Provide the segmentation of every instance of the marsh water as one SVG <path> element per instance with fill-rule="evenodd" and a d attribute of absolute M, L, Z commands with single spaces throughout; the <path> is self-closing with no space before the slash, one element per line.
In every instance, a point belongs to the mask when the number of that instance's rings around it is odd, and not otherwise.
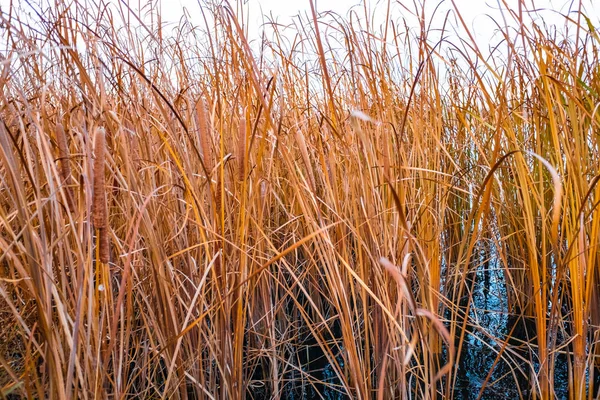
<path fill-rule="evenodd" d="M 454 389 L 453 397 L 458 400 L 483 399 L 527 399 L 531 397 L 530 388 L 530 378 L 537 368 L 534 355 L 535 329 L 534 321 L 526 319 L 519 315 L 512 315 L 508 313 L 507 295 L 503 272 L 500 267 L 492 262 L 487 262 L 480 265 L 471 277 L 472 288 L 469 318 L 477 328 L 469 329 L 462 347 Z M 308 332 L 299 336 L 299 365 L 303 366 L 301 371 L 291 371 L 284 379 L 286 389 L 284 398 L 302 400 L 321 398 L 328 400 L 339 400 L 349 398 L 341 389 L 340 383 L 332 367 L 318 345 Z M 568 399 L 568 376 L 567 363 L 564 355 L 558 355 L 554 370 L 554 378 L 556 399 Z M 328 344 L 343 369 L 343 349 L 339 344 L 339 338 L 329 337 Z M 510 351 L 504 351 L 501 358 L 497 359 L 497 354 L 504 340 L 509 337 Z M 334 336 L 340 334 L 339 327 L 334 325 L 332 331 Z M 302 377 L 311 376 L 310 381 L 319 381 L 323 383 L 311 384 Z M 254 393 L 248 398 L 261 398 L 261 393 Z"/>
<path fill-rule="evenodd" d="M 461 352 L 454 394 L 456 400 L 485 399 L 517 399 L 530 397 L 530 378 L 532 374 L 531 362 L 533 350 L 530 346 L 534 344 L 536 334 L 534 321 L 522 316 L 508 313 L 507 295 L 503 272 L 497 264 L 487 263 L 478 269 L 474 277 L 472 299 L 469 316 L 471 321 L 475 321 L 478 329 L 469 329 Z M 565 357 L 559 355 L 556 362 L 554 379 L 556 396 L 560 399 L 568 398 L 568 371 Z M 498 341 L 503 341 L 509 337 L 508 341 L 512 351 L 503 351 L 503 356 L 497 361 L 497 352 L 503 344 Z M 533 366 L 537 370 L 538 366 L 534 362 Z"/>

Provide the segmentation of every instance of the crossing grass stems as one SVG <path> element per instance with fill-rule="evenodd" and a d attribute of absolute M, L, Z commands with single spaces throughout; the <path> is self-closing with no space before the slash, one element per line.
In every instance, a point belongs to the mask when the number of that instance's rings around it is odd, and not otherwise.
<path fill-rule="evenodd" d="M 487 331 L 472 314 L 475 274 L 493 254 L 506 289 L 507 314 L 535 318 L 535 335 L 526 354 L 518 353 L 510 334 L 493 338 L 494 365 L 505 362 L 513 379 L 528 377 L 530 388 L 521 388 L 521 397 L 553 398 L 555 359 L 566 354 L 570 377 L 570 398 L 591 398 L 598 360 L 598 242 L 600 238 L 599 137 L 600 39 L 582 5 L 565 20 L 564 36 L 526 18 L 526 2 L 503 13 L 509 24 L 498 24 L 499 46 L 483 51 L 469 33 L 448 41 L 449 20 L 470 31 L 457 6 L 438 26 L 431 26 L 423 4 L 407 10 L 423 18 L 416 32 L 390 13 L 381 28 L 370 25 L 367 8 L 354 8 L 345 16 L 319 12 L 311 1 L 311 13 L 285 26 L 267 20 L 261 41 L 249 41 L 243 3 L 203 3 L 200 27 L 183 18 L 175 25 L 166 25 L 151 4 L 137 11 L 123 3 L 60 2 L 29 15 L 13 5 L 2 13 L 2 40 L 8 50 L 0 65 L 0 395 L 33 398 L 172 398 L 235 399 L 265 396 L 276 398 L 325 387 L 354 398 L 453 399 L 463 345 L 473 330 Z M 329 365 L 334 382 L 308 368 L 318 362 Z M 490 373 L 479 394 L 494 383 Z"/>

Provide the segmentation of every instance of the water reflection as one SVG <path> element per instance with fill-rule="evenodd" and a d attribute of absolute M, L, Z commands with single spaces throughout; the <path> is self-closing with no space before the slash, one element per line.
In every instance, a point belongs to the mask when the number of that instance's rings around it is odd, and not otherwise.
<path fill-rule="evenodd" d="M 484 399 L 532 399 L 531 384 L 539 367 L 536 357 L 536 338 L 535 322 L 519 313 L 509 313 L 508 296 L 503 269 L 497 264 L 489 261 L 481 264 L 470 277 L 470 293 L 463 298 L 460 305 L 464 309 L 469 309 L 469 320 L 454 384 L 453 398 L 457 400 Z M 340 380 L 319 345 L 308 331 L 300 335 L 294 352 L 300 356 L 298 360 L 303 372 L 291 371 L 285 378 L 286 383 L 283 398 L 296 400 L 313 399 L 339 400 L 351 398 L 341 390 Z M 565 354 L 558 354 L 554 368 L 555 399 L 568 399 L 568 363 Z M 327 342 L 341 368 L 344 367 L 340 327 L 334 324 L 331 335 L 327 337 Z"/>

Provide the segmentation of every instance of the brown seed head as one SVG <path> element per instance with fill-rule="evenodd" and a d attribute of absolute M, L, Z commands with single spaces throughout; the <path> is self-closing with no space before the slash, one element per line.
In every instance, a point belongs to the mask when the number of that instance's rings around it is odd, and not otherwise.
<path fill-rule="evenodd" d="M 106 195 L 104 166 L 105 162 L 105 132 L 104 128 L 97 128 L 95 135 L 95 150 L 93 190 L 93 219 L 94 227 L 98 229 L 106 228 L 107 224 Z"/>
<path fill-rule="evenodd" d="M 97 244 L 99 247 L 99 258 L 102 263 L 108 263 L 110 260 L 109 240 L 108 233 L 108 227 L 104 228 L 100 228 L 98 231 L 98 240 Z"/>

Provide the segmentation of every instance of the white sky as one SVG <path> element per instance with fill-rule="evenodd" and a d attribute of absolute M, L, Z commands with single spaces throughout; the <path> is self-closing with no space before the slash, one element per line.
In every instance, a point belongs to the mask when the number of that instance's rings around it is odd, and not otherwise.
<path fill-rule="evenodd" d="M 262 14 L 274 15 L 279 23 L 285 24 L 290 22 L 292 17 L 300 13 L 310 13 L 310 5 L 309 0 L 244 0 L 245 8 L 251 13 L 249 35 L 258 34 Z M 471 25 L 473 31 L 482 42 L 489 40 L 496 28 L 489 15 L 493 16 L 496 21 L 501 22 L 502 18 L 498 10 L 503 0 L 454 0 L 465 22 Z M 560 14 L 569 14 L 569 6 L 576 9 L 579 0 L 525 0 L 526 7 L 531 10 L 539 9 L 539 17 L 548 25 L 556 24 L 562 26 L 565 20 Z M 194 16 L 199 14 L 198 0 L 160 0 L 162 4 L 162 14 L 165 21 L 176 22 L 182 14 L 183 6 L 187 9 L 192 17 L 192 22 L 201 24 L 201 18 L 195 20 Z M 317 0 L 317 12 L 332 11 L 345 17 L 353 5 L 360 16 L 364 15 L 362 0 Z M 393 15 L 397 18 L 406 18 L 410 26 L 416 27 L 419 23 L 399 3 L 414 11 L 413 0 L 391 0 Z M 425 0 L 430 14 L 436 6 L 441 3 L 433 23 L 433 27 L 441 27 L 446 11 L 453 8 L 451 0 Z M 585 13 L 597 28 L 600 24 L 600 0 L 582 0 Z M 376 20 L 384 21 L 388 0 L 366 0 Z M 509 7 L 517 9 L 518 0 L 505 0 Z M 230 0 L 233 6 L 236 0 Z M 508 17 L 509 26 L 511 21 Z"/>
<path fill-rule="evenodd" d="M 250 38 L 259 37 L 262 14 L 273 15 L 279 23 L 288 24 L 297 13 L 310 13 L 310 0 L 242 0 L 246 12 L 250 14 L 248 29 Z M 492 15 L 497 22 L 503 21 L 498 9 L 503 1 L 515 10 L 520 0 L 454 0 L 464 20 L 468 23 L 481 42 L 489 41 L 495 29 L 494 23 L 488 15 Z M 345 17 L 352 6 L 360 16 L 364 16 L 363 3 L 365 1 L 376 21 L 382 22 L 385 16 L 388 0 L 315 0 L 318 12 L 332 11 Z M 203 25 L 200 11 L 199 0 L 126 0 L 134 10 L 150 2 L 158 1 L 161 5 L 162 20 L 175 23 L 182 17 L 184 6 L 192 17 L 190 21 L 194 24 Z M 436 17 L 433 21 L 433 27 L 440 27 L 447 10 L 453 8 L 451 0 L 390 0 L 392 7 L 392 15 L 395 19 L 406 18 L 410 27 L 418 26 L 417 20 L 399 4 L 404 4 L 409 10 L 414 11 L 414 3 L 425 1 L 428 10 L 428 20 L 434 8 L 441 4 L 436 13 Z M 526 8 L 541 10 L 539 14 L 545 23 L 562 25 L 565 21 L 559 14 L 568 14 L 569 6 L 576 8 L 580 0 L 525 0 Z M 581 0 L 586 13 L 596 27 L 600 27 L 600 0 Z M 0 0 L 0 7 L 6 12 L 11 0 Z M 15 5 L 24 4 L 24 0 L 12 0 Z M 40 1 L 46 3 L 52 0 L 29 0 L 36 4 Z M 237 0 L 223 0 L 230 2 L 234 8 Z M 102 1 L 115 3 L 122 0 L 104 0 Z M 95 2 L 102 0 L 91 0 Z"/>
<path fill-rule="evenodd" d="M 503 39 L 499 36 L 493 36 L 497 29 L 496 23 L 504 24 L 501 10 L 506 10 L 505 3 L 512 9 L 517 9 L 520 0 L 454 0 L 459 12 L 474 35 L 480 48 L 484 53 Z M 310 14 L 310 0 L 217 0 L 230 3 L 234 8 L 241 1 L 244 9 L 245 23 L 250 41 L 260 38 L 262 30 L 263 15 L 271 15 L 280 24 L 288 25 L 297 14 Z M 410 13 L 415 13 L 415 3 L 419 4 L 424 1 L 426 5 L 426 22 L 430 22 L 433 11 L 438 6 L 431 24 L 433 30 L 441 28 L 447 11 L 453 9 L 452 0 L 389 0 L 392 8 L 391 16 L 394 21 L 404 21 L 417 35 L 418 19 Z M 385 19 L 388 0 L 315 0 L 318 12 L 332 11 L 341 16 L 347 17 L 351 7 L 360 17 L 364 17 L 364 2 L 366 1 L 368 13 L 373 22 L 370 31 L 377 33 Z M 132 9 L 136 10 L 149 4 L 159 2 L 161 11 L 162 21 L 176 24 L 181 18 L 185 7 L 193 25 L 204 26 L 199 3 L 207 0 L 88 0 L 94 2 L 116 3 L 122 1 L 128 1 Z M 537 21 L 549 25 L 556 25 L 559 30 L 564 26 L 564 15 L 577 11 L 579 0 L 524 0 L 525 8 L 537 11 L 534 17 Z M 581 0 L 583 11 L 590 19 L 596 28 L 600 29 L 600 0 Z M 455 35 L 466 36 L 453 11 L 446 29 L 446 37 L 450 42 L 457 43 Z M 11 0 L 0 0 L 0 6 L 3 12 L 7 12 Z M 35 4 L 41 2 L 45 5 L 55 0 L 28 0 Z M 513 19 L 504 11 L 509 26 L 515 26 Z M 25 4 L 24 0 L 12 0 L 14 5 Z M 440 35 L 434 33 L 428 39 L 437 40 Z M 77 0 L 84 4 L 86 0 Z"/>

